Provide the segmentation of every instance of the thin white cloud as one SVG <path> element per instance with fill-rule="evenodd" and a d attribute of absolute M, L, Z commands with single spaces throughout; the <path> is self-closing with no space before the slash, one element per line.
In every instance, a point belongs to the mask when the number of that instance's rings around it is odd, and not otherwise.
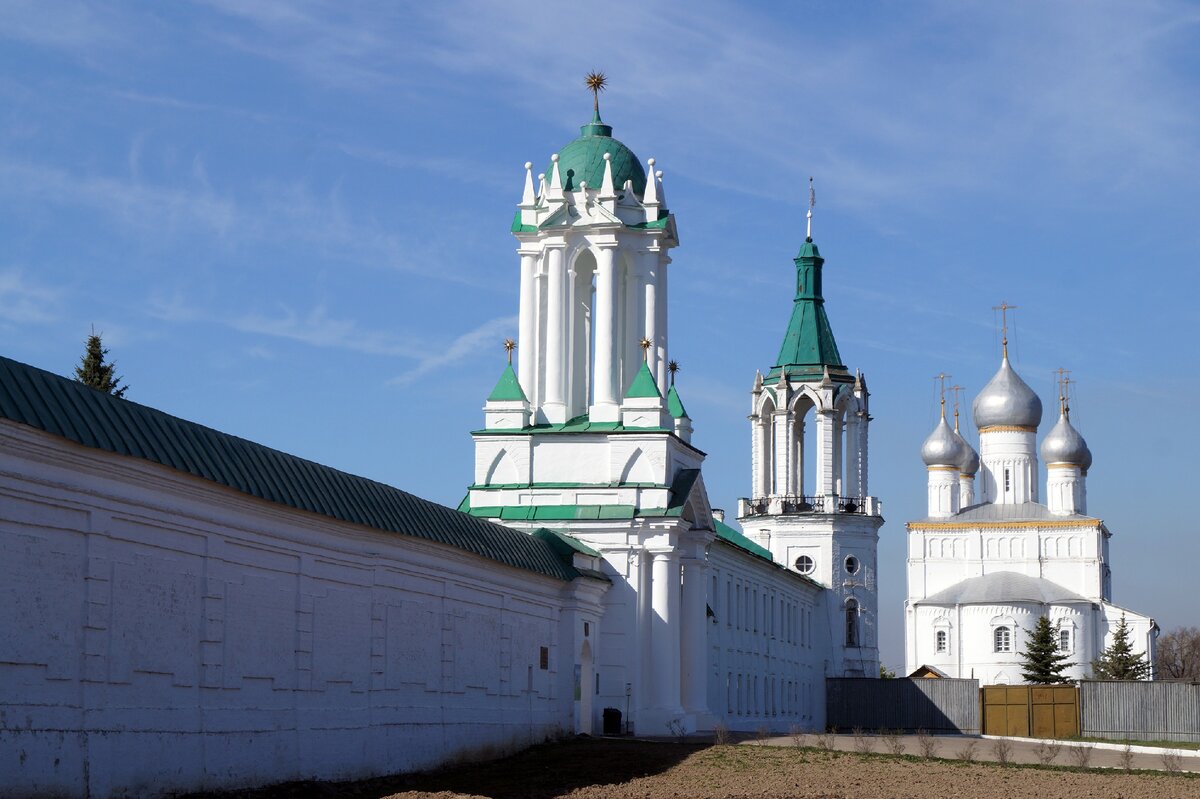
<path fill-rule="evenodd" d="M 0 319 L 6 322 L 23 324 L 30 323 L 49 323 L 61 319 L 63 292 L 34 282 L 25 275 L 23 270 L 15 267 L 0 269 Z"/>
<path fill-rule="evenodd" d="M 514 316 L 508 316 L 490 320 L 470 331 L 461 335 L 443 349 L 434 351 L 420 357 L 415 367 L 389 380 L 390 385 L 407 385 L 427 374 L 447 368 L 465 360 L 471 355 L 480 351 L 489 344 L 496 344 L 506 334 L 514 334 L 518 319 Z"/>
<path fill-rule="evenodd" d="M 412 357 L 416 343 L 387 332 L 365 330 L 354 320 L 332 318 L 323 306 L 318 306 L 302 315 L 284 306 L 277 314 L 267 315 L 253 312 L 223 320 L 232 328 L 244 332 L 291 340 L 318 347 L 340 349 L 378 355 Z"/>
<path fill-rule="evenodd" d="M 101 211 L 136 229 L 160 231 L 180 225 L 197 224 L 209 231 L 224 234 L 234 225 L 238 215 L 236 206 L 231 200 L 206 192 L 196 192 L 167 186 L 151 185 L 105 176 L 73 174 L 58 167 L 12 160 L 0 160 L 0 191 L 22 199 L 26 203 L 35 200 L 59 205 L 82 206 Z M 131 147 L 130 164 L 135 162 L 135 152 Z"/>

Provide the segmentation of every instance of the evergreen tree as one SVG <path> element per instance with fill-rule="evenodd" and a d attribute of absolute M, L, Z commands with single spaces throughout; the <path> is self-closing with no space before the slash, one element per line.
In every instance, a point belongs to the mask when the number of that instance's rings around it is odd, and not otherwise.
<path fill-rule="evenodd" d="M 1144 654 L 1134 654 L 1125 615 L 1122 614 L 1114 634 L 1113 641 L 1092 664 L 1094 678 L 1100 680 L 1144 680 L 1148 678 L 1150 669 L 1149 664 Z"/>
<path fill-rule="evenodd" d="M 1059 652 L 1059 638 L 1057 629 L 1044 614 L 1039 618 L 1034 630 L 1028 634 L 1025 650 L 1021 653 L 1022 661 L 1022 676 L 1027 683 L 1038 684 L 1057 684 L 1071 682 L 1061 673 L 1076 664 L 1067 661 L 1068 654 Z"/>
<path fill-rule="evenodd" d="M 87 339 L 85 353 L 75 371 L 76 380 L 93 388 L 122 398 L 128 387 L 120 385 L 122 377 L 114 377 L 115 363 L 105 363 L 109 350 L 103 347 L 101 337 L 94 329 Z"/>

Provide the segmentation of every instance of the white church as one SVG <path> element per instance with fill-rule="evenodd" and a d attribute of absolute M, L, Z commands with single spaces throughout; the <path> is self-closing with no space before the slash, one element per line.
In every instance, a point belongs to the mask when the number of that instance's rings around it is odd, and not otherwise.
<path fill-rule="evenodd" d="M 905 605 L 906 673 L 925 667 L 950 677 L 976 678 L 983 684 L 1022 683 L 1021 653 L 1038 618 L 1045 615 L 1057 629 L 1059 648 L 1075 665 L 1063 673 L 1074 681 L 1091 676 L 1091 664 L 1107 648 L 1122 617 L 1126 618 L 1135 652 L 1143 652 L 1152 668 L 1157 627 L 1152 618 L 1113 604 L 1109 550 L 1110 531 L 1100 518 L 1088 515 L 1086 481 L 1094 459 L 1085 441 L 1070 421 L 1067 380 L 1060 381 L 1058 421 L 1042 440 L 1040 451 L 1046 470 L 1046 502 L 1039 502 L 1039 464 L 1036 438 L 1043 411 L 1041 400 L 1009 364 L 1006 329 L 1000 369 L 974 399 L 972 411 L 979 438 L 978 454 L 959 432 L 957 401 L 953 429 L 947 423 L 943 388 L 940 420 L 920 450 L 928 475 L 928 516 L 908 523 L 907 594 Z"/>
<path fill-rule="evenodd" d="M 655 159 L 639 160 L 613 133 L 597 113 L 535 179 L 530 163 L 512 227 L 519 253 L 520 312 L 515 371 L 510 362 L 484 405 L 470 487 L 458 510 L 113 396 L 0 356 L 0 586 L 0 775 L 15 794 L 117 796 L 218 789 L 298 779 L 347 779 L 435 766 L 451 759 L 499 754 L 556 736 L 599 732 L 619 714 L 621 731 L 660 736 L 675 730 L 824 728 L 826 677 L 878 675 L 876 541 L 883 518 L 868 488 L 868 394 L 864 378 L 843 365 L 824 309 L 821 256 L 809 236 L 780 286 L 794 285 L 794 305 L 779 356 L 766 375 L 752 375 L 750 497 L 739 502 L 740 534 L 710 504 L 702 473 L 704 456 L 677 388 L 668 349 L 668 284 L 679 239 Z"/>

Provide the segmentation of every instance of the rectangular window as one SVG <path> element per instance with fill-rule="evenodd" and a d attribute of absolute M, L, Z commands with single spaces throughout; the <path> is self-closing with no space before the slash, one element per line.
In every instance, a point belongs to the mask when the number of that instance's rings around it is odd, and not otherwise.
<path fill-rule="evenodd" d="M 936 653 L 946 653 L 948 649 L 948 633 L 944 630 L 938 630 L 936 633 Z"/>
<path fill-rule="evenodd" d="M 1064 629 L 1059 631 L 1059 650 L 1063 652 L 1071 652 L 1070 639 L 1070 634 L 1069 630 Z"/>
<path fill-rule="evenodd" d="M 1007 493 L 1011 490 L 1010 472 L 1009 469 L 1004 469 L 1004 492 Z"/>
<path fill-rule="evenodd" d="M 540 650 L 540 666 L 539 666 L 541 670 L 548 670 L 548 647 L 541 647 Z"/>

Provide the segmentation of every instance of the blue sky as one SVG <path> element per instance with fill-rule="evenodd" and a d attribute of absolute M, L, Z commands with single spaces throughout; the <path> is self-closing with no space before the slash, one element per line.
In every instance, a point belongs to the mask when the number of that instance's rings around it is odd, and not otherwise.
<path fill-rule="evenodd" d="M 872 394 L 872 492 L 883 499 L 881 629 L 884 662 L 902 664 L 903 522 L 924 515 L 925 485 L 918 449 L 937 417 L 932 375 L 945 370 L 973 396 L 999 365 L 998 327 L 992 305 L 1017 304 L 1012 336 L 1015 366 L 1052 410 L 1054 368 L 1070 368 L 1077 382 L 1073 417 L 1094 452 L 1088 507 L 1111 527 L 1115 601 L 1153 616 L 1166 628 L 1200 622 L 1191 575 L 1200 554 L 1191 490 L 1198 434 L 1196 349 L 1200 187 L 1200 9 L 1181 3 L 607 3 L 601 6 L 512 2 L 365 3 L 224 1 L 157 3 L 7 1 L 0 13 L 0 354 L 69 375 L 92 325 L 104 335 L 136 401 L 454 505 L 472 478 L 472 430 L 505 360 L 500 342 L 516 332 L 518 256 L 508 230 L 528 159 L 541 166 L 591 115 L 582 75 L 596 67 L 610 76 L 603 117 L 641 158 L 656 157 L 680 231 L 671 284 L 671 344 L 714 504 L 732 509 L 749 488 L 749 392 L 755 369 L 771 367 L 789 315 L 793 257 L 802 240 L 808 175 L 817 178 L 815 238 L 826 258 L 825 297 L 844 361 L 865 371 Z"/>

